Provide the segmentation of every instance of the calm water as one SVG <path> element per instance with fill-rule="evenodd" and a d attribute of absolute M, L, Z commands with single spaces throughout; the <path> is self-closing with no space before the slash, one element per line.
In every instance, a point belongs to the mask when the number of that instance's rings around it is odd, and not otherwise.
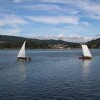
<path fill-rule="evenodd" d="M 65 50 L 29 50 L 27 51 L 27 55 L 31 57 L 32 61 L 31 62 L 27 61 L 28 62 L 21 61 L 17 61 L 16 58 L 18 51 L 19 50 L 0 50 L 0 100 L 100 100 L 100 49 L 97 50 L 91 50 L 92 53 L 94 57 L 93 60 L 88 61 L 90 60 L 83 61 L 78 59 L 78 57 L 82 54 L 81 50 L 69 50 L 71 51 Z"/>

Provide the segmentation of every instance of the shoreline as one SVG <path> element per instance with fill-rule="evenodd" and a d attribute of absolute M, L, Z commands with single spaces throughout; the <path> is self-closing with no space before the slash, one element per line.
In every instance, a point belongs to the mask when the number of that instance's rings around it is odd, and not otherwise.
<path fill-rule="evenodd" d="M 68 49 L 25 49 L 28 50 L 60 50 L 58 51 L 63 50 L 69 50 L 67 51 L 74 50 L 80 50 L 82 48 L 71 48 L 70 50 Z M 20 48 L 6 48 L 4 49 L 0 49 L 1 50 L 20 50 Z M 93 49 L 100 49 L 100 48 L 90 48 Z"/>

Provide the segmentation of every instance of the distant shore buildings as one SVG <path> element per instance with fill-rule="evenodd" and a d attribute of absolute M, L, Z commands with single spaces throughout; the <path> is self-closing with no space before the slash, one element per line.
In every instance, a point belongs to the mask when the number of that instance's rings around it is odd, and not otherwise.
<path fill-rule="evenodd" d="M 8 42 L 4 42 L 0 41 L 1 44 L 6 43 Z"/>
<path fill-rule="evenodd" d="M 50 46 L 50 48 L 55 49 L 69 49 L 71 48 L 66 45 L 62 44 L 53 44 L 48 46 Z"/>

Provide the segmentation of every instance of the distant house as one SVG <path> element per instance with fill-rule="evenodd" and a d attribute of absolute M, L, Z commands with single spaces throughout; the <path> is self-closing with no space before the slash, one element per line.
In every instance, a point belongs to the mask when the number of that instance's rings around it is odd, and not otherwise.
<path fill-rule="evenodd" d="M 8 43 L 4 41 L 2 41 L 4 42 L 0 41 L 0 43 Z"/>
<path fill-rule="evenodd" d="M 53 44 L 49 46 L 53 49 L 62 49 L 67 48 L 67 45 L 61 44 L 54 44 L 56 45 Z"/>

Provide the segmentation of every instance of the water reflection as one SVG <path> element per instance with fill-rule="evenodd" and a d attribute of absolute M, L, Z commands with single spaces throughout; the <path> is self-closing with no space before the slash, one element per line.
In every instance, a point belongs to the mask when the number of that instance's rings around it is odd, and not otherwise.
<path fill-rule="evenodd" d="M 84 60 L 83 63 L 83 77 L 85 77 L 86 78 L 89 74 L 91 62 L 93 60 Z"/>
<path fill-rule="evenodd" d="M 18 61 L 18 64 L 19 76 L 21 80 L 25 80 L 26 74 L 26 68 L 25 64 L 26 66 L 26 61 Z"/>

